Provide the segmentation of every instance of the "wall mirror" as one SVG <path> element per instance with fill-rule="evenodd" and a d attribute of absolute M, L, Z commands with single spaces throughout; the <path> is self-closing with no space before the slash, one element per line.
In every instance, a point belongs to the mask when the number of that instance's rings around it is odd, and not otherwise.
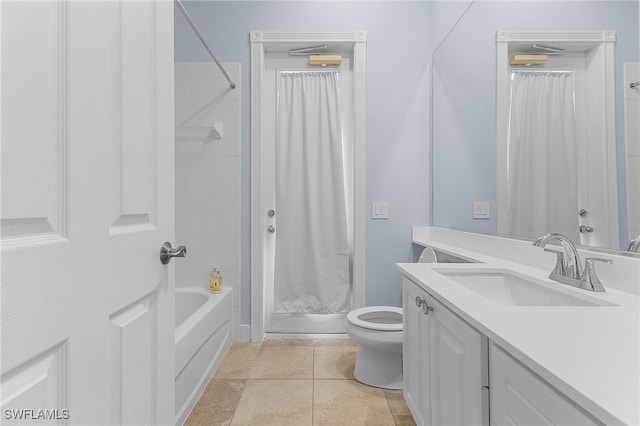
<path fill-rule="evenodd" d="M 436 48 L 433 53 L 432 93 L 432 216 L 434 225 L 481 233 L 497 234 L 519 238 L 534 238 L 530 235 L 505 234 L 505 228 L 499 224 L 499 187 L 504 184 L 498 163 L 499 151 L 497 82 L 499 71 L 496 63 L 498 52 L 497 33 L 502 30 L 513 32 L 600 32 L 615 35 L 613 67 L 615 73 L 610 90 L 615 91 L 614 102 L 612 148 L 609 153 L 613 159 L 613 175 L 596 181 L 610 180 L 617 191 L 616 209 L 604 207 L 603 215 L 615 214 L 613 236 L 610 240 L 582 238 L 576 233 L 576 242 L 593 247 L 619 250 L 626 247 L 630 236 L 629 223 L 639 219 L 628 215 L 628 202 L 638 202 L 627 198 L 628 187 L 638 188 L 638 175 L 628 175 L 626 140 L 628 130 L 625 126 L 625 97 L 629 98 L 629 71 L 640 74 L 638 69 L 629 68 L 631 64 L 640 62 L 639 1 L 469 1 L 454 27 L 440 40 L 436 40 Z M 587 46 L 581 53 L 583 57 L 593 48 Z M 573 52 L 567 56 L 579 57 L 581 52 Z M 546 232 L 559 232 L 549 228 Z M 576 220 L 576 228 L 582 223 Z"/>

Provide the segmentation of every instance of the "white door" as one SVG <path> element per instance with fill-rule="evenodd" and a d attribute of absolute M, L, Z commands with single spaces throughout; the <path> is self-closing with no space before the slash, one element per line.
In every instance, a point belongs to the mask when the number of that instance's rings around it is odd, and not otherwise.
<path fill-rule="evenodd" d="M 287 225 L 278 222 L 278 208 L 275 204 L 275 153 L 277 89 L 276 73 L 278 69 L 305 69 L 308 58 L 288 55 L 288 49 L 328 44 L 329 52 L 342 54 L 341 77 L 341 98 L 346 107 L 342 110 L 349 118 L 343 119 L 343 138 L 350 141 L 343 145 L 346 168 L 352 168 L 345 176 L 346 182 L 348 219 L 351 230 L 351 309 L 365 305 L 364 261 L 364 109 L 366 32 L 312 33 L 291 33 L 251 31 L 250 36 L 252 61 L 252 115 L 252 149 L 252 211 L 251 215 L 252 265 L 251 279 L 252 325 L 251 329 L 252 341 L 262 341 L 265 332 L 282 333 L 344 333 L 346 314 L 330 314 L 326 315 L 275 313 L 273 307 L 275 243 L 280 228 Z"/>
<path fill-rule="evenodd" d="M 267 222 L 265 237 L 265 245 L 268 255 L 266 268 L 269 272 L 265 280 L 265 307 L 266 331 L 274 333 L 345 333 L 346 321 L 346 313 L 309 314 L 294 312 L 277 312 L 275 300 L 276 287 L 283 284 L 275 281 L 276 243 L 279 232 L 290 224 L 278 219 L 283 217 L 284 207 L 276 204 L 277 182 L 276 159 L 277 109 L 267 112 L 269 120 L 273 120 L 273 137 L 265 139 L 264 149 L 269 152 L 265 156 L 265 161 L 262 167 L 267 177 L 264 182 L 265 190 L 270 200 L 270 208 L 275 214 L 270 217 L 268 211 L 265 215 Z M 344 142 L 343 147 L 345 160 L 345 192 L 347 192 L 347 218 L 353 218 L 353 198 L 350 184 L 353 180 L 353 167 L 348 160 L 353 158 L 353 139 L 350 127 L 353 119 L 349 114 L 349 107 L 352 80 L 351 57 L 345 53 L 342 57 L 342 63 L 340 67 L 340 95 L 343 105 L 342 121 Z M 274 86 L 271 92 L 274 105 L 280 92 L 278 84 L 280 80 L 279 71 L 284 70 L 307 70 L 308 57 L 304 56 L 291 56 L 279 54 L 267 54 L 266 65 L 269 81 L 273 82 Z M 352 247 L 353 226 L 351 222 L 349 228 L 349 246 Z M 318 193 L 311 193 L 311 197 L 323 197 Z M 355 305 L 352 292 L 350 306 Z M 296 205 L 298 200 L 293 200 L 290 205 Z M 286 258 L 283 262 L 294 261 Z M 292 211 L 288 216 L 295 216 Z M 302 199 L 299 204 L 304 204 Z M 308 242 L 311 248 L 312 243 Z"/>
<path fill-rule="evenodd" d="M 163 266 L 158 258 L 161 243 L 174 237 L 173 102 L 173 2 L 68 2 L 62 1 L 0 2 L 2 41 L 2 232 L 1 364 L 2 419 L 11 424 L 20 416 L 37 424 L 173 424 L 174 321 L 173 265 Z"/>

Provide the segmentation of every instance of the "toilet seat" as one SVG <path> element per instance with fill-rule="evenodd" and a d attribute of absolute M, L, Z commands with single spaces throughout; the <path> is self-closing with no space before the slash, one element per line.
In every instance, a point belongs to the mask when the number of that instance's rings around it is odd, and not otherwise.
<path fill-rule="evenodd" d="M 348 322 L 356 326 L 372 330 L 383 331 L 403 331 L 402 316 L 402 308 L 390 306 L 371 306 L 356 309 L 351 311 L 347 314 L 347 318 Z"/>

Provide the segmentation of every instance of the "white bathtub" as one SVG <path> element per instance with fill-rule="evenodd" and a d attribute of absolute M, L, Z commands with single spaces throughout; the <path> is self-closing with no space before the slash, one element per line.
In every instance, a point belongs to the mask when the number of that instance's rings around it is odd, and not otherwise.
<path fill-rule="evenodd" d="M 205 288 L 176 288 L 175 371 L 175 419 L 177 425 L 182 425 L 200 396 L 231 343 L 232 294 L 230 289 L 223 289 L 223 293 L 215 294 Z"/>

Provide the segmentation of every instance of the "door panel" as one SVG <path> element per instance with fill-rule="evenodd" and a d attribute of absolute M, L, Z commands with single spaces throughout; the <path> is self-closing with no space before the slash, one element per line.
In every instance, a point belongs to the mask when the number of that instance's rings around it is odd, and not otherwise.
<path fill-rule="evenodd" d="M 11 57 L 10 61 L 2 61 L 2 165 L 3 175 L 11 176 L 21 185 L 13 185 L 11 181 L 2 179 L 2 231 L 4 239 L 23 239 L 33 236 L 43 239 L 45 233 L 49 237 L 64 236 L 65 210 L 65 189 L 64 182 L 66 137 L 65 132 L 63 91 L 65 82 L 66 67 L 64 61 L 65 51 L 62 43 L 65 31 L 63 18 L 64 8 L 60 2 L 46 2 L 37 7 L 26 7 L 10 2 L 2 2 L 2 58 Z M 36 49 L 41 52 L 38 56 L 26 54 Z M 47 74 L 40 73 L 44 63 L 47 67 Z M 6 138 L 8 134 L 20 135 L 20 138 Z M 38 117 L 37 124 L 32 120 L 24 120 L 29 117 Z M 22 40 L 11 44 L 9 40 Z"/>
<path fill-rule="evenodd" d="M 58 345 L 40 356 L 14 369 L 12 373 L 3 380 L 2 388 L 3 398 L 3 418 L 7 418 L 5 410 L 12 410 L 14 417 L 19 417 L 20 409 L 27 407 L 65 407 L 66 403 L 64 378 L 65 374 L 65 368 L 64 345 Z M 63 420 L 70 414 L 61 410 L 54 415 Z"/>
<path fill-rule="evenodd" d="M 174 342 L 173 266 L 159 263 L 160 244 L 174 239 L 173 90 L 173 4 L 169 2 L 0 2 L 2 29 L 2 261 L 1 337 L 2 341 L 2 408 L 21 410 L 23 415 L 32 416 L 39 410 L 49 410 L 55 422 L 71 424 L 173 424 L 173 346 Z"/>
<path fill-rule="evenodd" d="M 113 100 L 122 106 L 119 114 L 114 118 L 113 127 L 119 130 L 112 139 L 112 156 L 116 161 L 112 161 L 112 209 L 113 219 L 111 233 L 123 232 L 122 228 L 137 226 L 140 231 L 151 222 L 155 201 L 151 190 L 155 185 L 156 155 L 154 142 L 157 136 L 154 128 L 155 116 L 155 94 L 156 86 L 154 50 L 149 47 L 154 45 L 155 31 L 153 20 L 143 18 L 153 16 L 154 3 L 147 1 L 142 2 L 126 2 L 121 5 L 121 19 L 119 52 L 114 53 L 114 61 L 121 64 L 122 72 L 114 76 L 114 86 L 118 88 Z"/>
<path fill-rule="evenodd" d="M 156 333 L 155 305 L 147 298 L 128 307 L 110 318 L 111 328 L 110 336 L 111 356 L 111 395 L 112 399 L 111 414 L 111 424 L 153 424 L 153 418 L 151 397 L 153 392 L 149 392 L 149 385 L 154 382 L 152 367 L 156 362 L 153 337 Z"/>

